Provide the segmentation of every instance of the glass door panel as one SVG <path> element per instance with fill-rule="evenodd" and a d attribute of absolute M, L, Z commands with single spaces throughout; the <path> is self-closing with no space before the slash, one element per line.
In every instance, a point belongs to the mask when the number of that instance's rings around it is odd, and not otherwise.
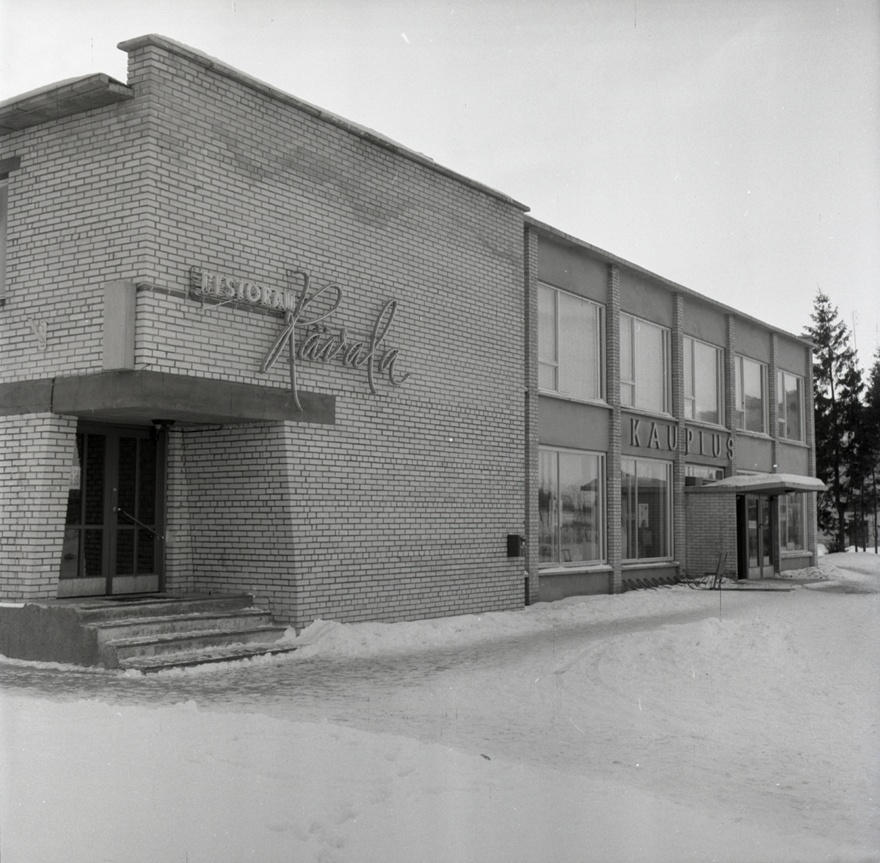
<path fill-rule="evenodd" d="M 76 435 L 79 470 L 72 469 L 60 572 L 59 597 L 125 593 L 153 592 L 160 589 L 162 496 L 162 473 L 161 440 L 148 429 L 94 428 Z"/>

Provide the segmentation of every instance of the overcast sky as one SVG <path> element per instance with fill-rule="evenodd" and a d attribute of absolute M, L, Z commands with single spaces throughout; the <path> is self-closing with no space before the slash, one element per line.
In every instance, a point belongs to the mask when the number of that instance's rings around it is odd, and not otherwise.
<path fill-rule="evenodd" d="M 796 334 L 804 331 L 819 288 L 829 295 L 854 335 L 866 369 L 880 343 L 880 0 L 471 0 L 463 3 L 416 0 L 99 0 L 0 0 L 0 101 L 64 78 L 100 71 L 126 81 L 126 55 L 115 47 L 122 40 L 152 32 L 183 42 L 300 98 L 380 132 L 444 165 L 522 201 L 535 217 L 594 245 Z"/>

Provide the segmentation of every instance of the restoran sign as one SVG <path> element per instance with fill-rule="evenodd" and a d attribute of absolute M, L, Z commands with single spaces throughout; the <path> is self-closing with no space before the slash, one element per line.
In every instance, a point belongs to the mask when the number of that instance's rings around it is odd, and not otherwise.
<path fill-rule="evenodd" d="M 287 348 L 291 388 L 297 409 L 301 409 L 298 395 L 297 370 L 299 361 L 326 362 L 335 361 L 345 366 L 365 371 L 371 393 L 376 394 L 376 375 L 385 376 L 390 384 L 398 386 L 405 382 L 412 374 L 397 372 L 399 349 L 386 347 L 385 341 L 393 323 L 397 308 L 397 300 L 388 300 L 380 310 L 367 337 L 359 338 L 350 334 L 346 327 L 330 328 L 329 322 L 342 303 L 344 296 L 341 286 L 331 282 L 313 291 L 309 274 L 303 270 L 287 271 L 287 277 L 292 286 L 300 280 L 298 291 L 293 287 L 280 289 L 192 266 L 190 273 L 190 294 L 202 301 L 207 299 L 218 305 L 236 302 L 283 313 L 284 321 L 281 331 L 265 356 L 260 369 L 264 374 L 271 369 Z M 302 337 L 298 340 L 297 328 L 303 329 Z"/>

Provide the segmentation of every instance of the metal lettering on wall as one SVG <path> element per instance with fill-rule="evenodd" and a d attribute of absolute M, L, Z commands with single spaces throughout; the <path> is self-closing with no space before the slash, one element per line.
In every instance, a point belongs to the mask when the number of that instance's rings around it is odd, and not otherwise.
<path fill-rule="evenodd" d="M 345 327 L 335 330 L 328 328 L 326 323 L 341 305 L 344 294 L 340 285 L 329 283 L 312 292 L 310 275 L 304 270 L 287 271 L 290 283 L 302 279 L 300 291 L 291 288 L 282 290 L 192 267 L 190 273 L 190 293 L 200 299 L 209 298 L 220 304 L 240 302 L 284 313 L 284 323 L 281 331 L 263 360 L 261 371 L 265 373 L 273 367 L 287 346 L 288 352 L 291 389 L 297 409 L 301 410 L 298 392 L 297 361 L 327 362 L 335 360 L 348 367 L 365 370 L 371 393 L 376 394 L 375 377 L 377 372 L 386 376 L 390 384 L 397 386 L 405 382 L 412 374 L 395 372 L 400 350 L 383 345 L 394 320 L 397 308 L 397 300 L 388 300 L 378 314 L 368 338 L 359 340 L 351 337 Z M 297 328 L 305 328 L 304 338 L 297 343 Z"/>
<path fill-rule="evenodd" d="M 666 423 L 629 417 L 629 446 L 633 447 L 674 452 L 680 449 L 686 455 L 694 454 L 719 459 L 730 459 L 734 458 L 735 440 L 732 434 L 685 426 L 684 434 L 680 434 L 677 424 Z"/>

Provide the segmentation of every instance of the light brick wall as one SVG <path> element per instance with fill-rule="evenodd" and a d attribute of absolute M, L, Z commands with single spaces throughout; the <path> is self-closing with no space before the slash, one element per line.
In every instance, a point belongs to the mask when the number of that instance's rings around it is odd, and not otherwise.
<path fill-rule="evenodd" d="M 400 350 L 397 372 L 413 376 L 398 388 L 377 374 L 377 394 L 370 394 L 365 371 L 333 363 L 298 363 L 300 388 L 336 395 L 336 425 L 327 427 L 284 424 L 172 431 L 169 461 L 169 500 L 166 586 L 171 589 L 249 590 L 268 603 L 279 617 L 301 626 L 320 616 L 343 620 L 393 620 L 522 606 L 524 560 L 506 557 L 506 534 L 524 532 L 525 428 L 523 413 L 524 341 L 522 214 L 519 208 L 369 142 L 177 55 L 148 45 L 130 54 L 130 74 L 139 100 L 146 92 L 155 120 L 146 123 L 147 150 L 162 152 L 151 197 L 150 259 L 138 275 L 136 367 L 287 388 L 286 360 L 264 376 L 259 366 L 283 323 L 278 316 L 232 306 L 204 309 L 185 297 L 191 265 L 283 288 L 285 269 L 304 268 L 313 276 L 313 288 L 334 281 L 343 287 L 344 299 L 329 326 L 366 339 L 383 304 L 394 298 L 400 305 L 386 345 Z"/>
<path fill-rule="evenodd" d="M 0 585 L 0 600 L 47 599 L 56 597 L 73 451 L 75 446 L 75 419 L 51 414 L 26 414 L 0 417 Z"/>
<path fill-rule="evenodd" d="M 687 523 L 687 564 L 686 573 L 692 577 L 715 571 L 719 553 L 727 552 L 725 571 L 730 577 L 736 577 L 737 563 L 736 536 L 736 495 L 685 494 L 685 516 Z"/>
<path fill-rule="evenodd" d="M 19 156 L 21 166 L 10 174 L 8 189 L 7 262 L 6 274 L 7 302 L 0 310 L 0 325 L 3 331 L 3 361 L 0 365 L 0 382 L 102 370 L 103 287 L 106 282 L 136 276 L 147 256 L 144 216 L 150 166 L 141 132 L 140 102 L 126 102 L 0 136 L 0 159 Z"/>

